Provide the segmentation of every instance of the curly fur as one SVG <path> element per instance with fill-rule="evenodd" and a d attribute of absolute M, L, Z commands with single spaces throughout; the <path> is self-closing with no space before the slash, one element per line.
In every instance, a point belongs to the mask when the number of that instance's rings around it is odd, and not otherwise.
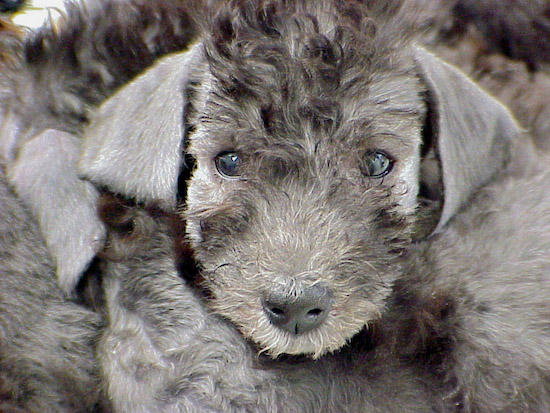
<path fill-rule="evenodd" d="M 7 62 L 4 72 L 9 75 L 0 82 L 0 96 L 3 102 L 2 111 L 10 110 L 17 114 L 19 121 L 18 126 L 31 136 L 41 129 L 51 128 L 77 132 L 86 124 L 90 111 L 118 88 L 149 66 L 159 57 L 184 48 L 197 32 L 187 7 L 193 8 L 193 3 L 154 1 L 124 1 L 119 2 L 91 1 L 80 7 L 76 4 L 67 4 L 66 15 L 56 24 L 58 28 L 45 26 L 22 41 L 16 42 L 13 35 L 1 38 L 2 44 L 10 44 L 13 52 L 22 58 L 14 62 Z"/>
<path fill-rule="evenodd" d="M 508 1 L 488 0 L 479 1 L 461 0 L 435 0 L 427 2 L 420 1 L 420 6 L 424 13 L 421 26 L 431 33 L 432 38 L 429 42 L 438 54 L 459 67 L 467 73 L 479 84 L 512 109 L 518 120 L 530 133 L 539 148 L 545 151 L 549 150 L 550 122 L 549 104 L 550 100 L 550 75 L 548 71 L 548 62 L 550 62 L 550 7 L 545 0 Z"/>
<path fill-rule="evenodd" d="M 194 105 L 198 115 L 190 139 L 189 152 L 197 159 L 197 166 L 189 183 L 187 206 L 188 231 L 214 311 L 230 319 L 242 333 L 275 358 L 281 354 L 312 354 L 314 358 L 341 347 L 364 326 L 376 322 L 382 312 L 382 330 L 394 314 L 407 320 L 389 333 L 391 342 L 409 343 L 406 359 L 424 359 L 422 366 L 446 383 L 449 395 L 463 411 L 545 411 L 548 406 L 549 361 L 540 348 L 547 336 L 540 328 L 549 315 L 539 309 L 547 299 L 546 293 L 527 301 L 530 289 L 548 291 L 547 265 L 537 259 L 548 246 L 540 240 L 547 229 L 536 235 L 540 251 L 531 255 L 525 234 L 508 227 L 532 212 L 527 205 L 515 206 L 518 200 L 510 194 L 534 179 L 530 173 L 514 170 L 538 162 L 528 150 L 513 149 L 509 167 L 511 176 L 487 187 L 486 191 L 500 193 L 500 184 L 509 189 L 497 200 L 480 196 L 478 212 L 461 211 L 457 220 L 428 241 L 413 243 L 416 213 L 410 198 L 418 190 L 407 181 L 406 171 L 397 169 L 380 182 L 360 177 L 361 156 L 371 148 L 381 149 L 408 166 L 421 135 L 426 108 L 422 105 L 423 88 L 415 72 L 406 36 L 392 42 L 386 29 L 401 26 L 389 21 L 373 27 L 371 19 L 381 21 L 374 10 L 350 6 L 344 11 L 331 4 L 296 2 L 292 4 L 261 3 L 257 9 L 247 3 L 221 13 L 205 46 L 211 75 Z M 333 310 L 321 327 L 304 334 L 290 334 L 274 326 L 263 308 L 262 297 L 277 289 L 291 296 L 312 285 L 325 285 L 333 294 Z M 526 294 L 509 303 L 494 302 L 486 317 L 477 319 L 484 295 L 518 293 L 518 286 L 511 283 L 521 262 L 534 274 L 530 281 L 517 281 Z M 221 178 L 212 160 L 224 152 L 237 153 L 241 159 L 237 179 Z M 499 244 L 509 236 L 523 244 L 516 260 Z M 471 264 L 471 277 L 453 267 L 477 251 L 481 258 Z M 481 225 L 487 213 L 509 203 L 516 208 L 510 217 L 505 210 L 495 214 L 492 224 Z M 523 317 L 533 320 L 532 329 L 519 336 L 513 334 Z M 408 320 L 408 309 L 415 306 L 431 317 Z M 546 220 L 548 202 L 541 202 L 538 219 Z M 521 313 L 516 323 L 508 314 L 508 304 Z M 525 367 L 520 370 L 507 360 L 524 359 Z M 511 323 L 510 331 L 496 325 L 504 319 Z M 438 280 L 449 289 L 438 292 Z M 469 223 L 469 232 L 461 228 L 461 222 Z M 494 352 L 501 345 L 503 357 Z M 434 275 L 426 282 L 426 273 Z"/>
<path fill-rule="evenodd" d="M 0 33 L 0 45 L 6 55 L 0 62 L 3 75 L 0 80 L 0 133 L 2 137 L 0 156 L 6 161 L 6 172 L 17 193 L 35 216 L 55 264 L 60 285 L 68 293 L 73 293 L 78 280 L 102 245 L 105 230 L 95 216 L 93 206 L 98 194 L 93 186 L 78 179 L 76 164 L 80 151 L 80 142 L 76 137 L 86 125 L 95 107 L 122 85 L 152 64 L 159 57 L 185 47 L 198 32 L 186 8 L 193 7 L 193 2 L 124 1 L 118 2 L 92 1 L 80 6 L 76 3 L 68 4 L 66 16 L 56 23 L 55 27 L 46 26 L 29 36 L 23 37 L 16 33 L 4 32 Z"/>
<path fill-rule="evenodd" d="M 180 218 L 158 210 L 155 206 L 139 207 L 106 194 L 102 200 L 102 210 L 109 227 L 109 239 L 102 267 L 105 278 L 106 303 L 110 324 L 102 338 L 100 357 L 114 411 L 156 412 L 310 412 L 323 411 L 414 412 L 443 411 L 445 402 L 423 374 L 401 363 L 390 353 L 383 351 L 345 349 L 332 356 L 313 361 L 307 358 L 285 358 L 274 360 L 264 355 L 258 356 L 254 347 L 236 329 L 217 314 L 208 311 L 202 298 L 187 285 L 176 268 L 176 251 L 182 252 L 188 243 L 179 225 L 173 226 Z M 111 215 L 112 210 L 123 208 L 124 214 Z"/>
<path fill-rule="evenodd" d="M 264 3 L 256 10 L 256 4 L 248 3 L 222 11 L 214 23 L 213 35 L 206 42 L 206 55 L 212 75 L 204 102 L 193 103 L 201 116 L 190 139 L 189 152 L 196 158 L 197 166 L 189 185 L 186 216 L 190 236 L 216 311 L 230 319 L 271 355 L 313 353 L 316 357 L 340 347 L 370 320 L 375 319 L 384 299 L 389 293 L 404 243 L 410 242 L 413 216 L 411 212 L 417 190 L 407 176 L 410 169 L 419 168 L 414 162 L 424 111 L 420 94 L 422 90 L 404 44 L 406 36 L 395 36 L 398 40 L 391 43 L 389 27 L 399 32 L 402 20 L 398 14 L 385 24 L 374 26 L 377 10 L 367 10 L 350 4 L 340 10 L 330 2 L 297 2 L 293 4 Z M 289 295 L 315 284 L 326 286 L 333 294 L 333 310 L 323 327 L 300 336 L 292 336 L 272 326 L 262 309 L 262 296 L 277 288 Z M 362 176 L 359 170 L 362 156 L 372 148 L 381 148 L 404 160 L 382 186 Z M 228 181 L 216 176 L 210 161 L 223 151 L 236 152 L 243 158 L 242 179 Z M 409 136 L 410 142 L 392 137 Z M 358 297 L 373 297 L 372 302 Z M 243 278 L 248 286 L 242 290 Z"/>
<path fill-rule="evenodd" d="M 0 64 L 7 75 L 0 83 L 3 157 L 13 160 L 27 141 L 49 127 L 79 136 L 94 116 L 96 106 L 166 53 L 183 50 L 198 39 L 205 57 L 190 74 L 185 111 L 189 151 L 198 161 L 179 215 L 187 220 L 188 241 L 177 228 L 185 224 L 157 206 L 142 209 L 111 199 L 103 208 L 103 219 L 109 229 L 101 257 L 105 309 L 109 322 L 99 346 L 104 388 L 115 411 L 518 411 L 548 411 L 549 360 L 544 348 L 547 321 L 546 228 L 542 225 L 548 214 L 544 183 L 549 178 L 529 167 L 537 162 L 526 141 L 489 159 L 492 166 L 509 159 L 509 166 L 479 183 L 487 186 L 442 230 L 428 239 L 442 205 L 418 198 L 427 183 L 414 180 L 430 155 L 430 103 L 427 81 L 420 75 L 413 51 L 420 39 L 410 35 L 413 12 L 388 1 L 233 1 L 221 5 L 213 20 L 202 8 L 191 18 L 192 2 L 97 1 L 82 9 L 74 7 L 56 29 L 44 29 L 22 44 L 11 35 L 2 42 L 11 48 Z M 265 316 L 261 302 L 267 292 L 278 289 L 290 296 L 319 283 L 332 292 L 332 310 L 324 324 L 309 333 L 293 335 L 274 327 Z M 365 153 L 381 149 L 398 161 L 388 176 L 374 181 L 363 174 Z M 214 158 L 225 152 L 237 152 L 242 159 L 237 179 L 225 179 L 216 172 Z M 181 279 L 178 269 L 204 289 L 202 297 Z M 184 169 L 180 183 L 184 199 L 189 171 Z M 201 270 L 197 280 L 191 250 Z M 25 352 L 13 364 L 24 363 Z M 544 126 L 538 135 L 543 145 Z"/>
<path fill-rule="evenodd" d="M 530 66 L 535 67 L 550 61 L 550 6 L 545 0 L 523 1 L 509 1 L 502 2 L 495 0 L 459 0 L 455 7 L 455 13 L 462 22 L 473 22 L 484 34 L 492 50 L 499 51 L 515 59 L 526 61 Z"/>

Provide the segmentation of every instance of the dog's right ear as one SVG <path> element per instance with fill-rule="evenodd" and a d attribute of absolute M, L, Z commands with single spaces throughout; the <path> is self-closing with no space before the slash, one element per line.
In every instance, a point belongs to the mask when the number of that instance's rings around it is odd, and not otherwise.
<path fill-rule="evenodd" d="M 429 142 L 425 142 L 425 152 L 421 167 L 421 186 L 431 199 L 442 202 L 441 213 L 434 232 L 439 231 L 465 203 L 475 191 L 485 184 L 497 173 L 502 170 L 508 160 L 511 143 L 522 135 L 522 131 L 506 107 L 480 88 L 458 69 L 444 62 L 420 47 L 415 54 L 415 59 L 421 75 L 428 89 L 428 131 Z"/>
<path fill-rule="evenodd" d="M 91 124 L 85 131 L 82 156 L 79 167 L 83 177 L 118 194 L 141 201 L 160 201 L 170 207 L 176 204 L 178 175 L 182 162 L 182 143 L 184 132 L 184 113 L 187 101 L 185 90 L 190 78 L 192 70 L 202 61 L 203 55 L 202 46 L 199 42 L 188 50 L 161 59 L 150 69 L 122 88 L 104 103 L 93 116 Z"/>

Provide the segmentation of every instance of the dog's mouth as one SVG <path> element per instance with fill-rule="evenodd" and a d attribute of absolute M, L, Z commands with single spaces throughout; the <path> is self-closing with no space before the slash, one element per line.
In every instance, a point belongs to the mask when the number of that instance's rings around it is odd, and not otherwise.
<path fill-rule="evenodd" d="M 249 340 L 249 343 L 259 356 L 259 359 L 266 363 L 274 360 L 288 364 L 296 365 L 310 362 L 314 359 L 320 358 L 330 353 L 338 354 L 342 359 L 343 363 L 346 359 L 351 362 L 356 359 L 358 355 L 368 358 L 377 345 L 377 339 L 374 324 L 369 323 L 365 325 L 342 346 L 333 351 L 326 351 L 317 357 L 312 357 L 312 353 L 296 353 L 298 354 L 281 353 L 276 356 L 266 352 L 266 349 L 259 344 Z"/>
<path fill-rule="evenodd" d="M 326 354 L 335 352 L 358 340 L 356 336 L 368 330 L 368 324 L 380 318 L 380 303 L 376 300 L 378 291 L 367 288 L 342 288 L 336 283 L 321 279 L 300 280 L 294 279 L 289 283 L 288 279 L 278 280 L 272 279 L 267 283 L 261 283 L 251 279 L 247 285 L 242 285 L 244 277 L 230 265 L 216 265 L 213 270 L 205 269 L 199 272 L 193 282 L 205 303 L 213 312 L 231 322 L 239 331 L 245 340 L 252 342 L 259 353 L 275 359 L 284 355 L 296 357 L 304 356 L 310 359 L 317 359 Z"/>
<path fill-rule="evenodd" d="M 262 314 L 258 316 L 257 312 L 251 311 L 249 317 L 238 319 L 229 311 L 226 315 L 237 327 L 245 338 L 255 343 L 258 353 L 267 355 L 272 358 L 287 357 L 306 357 L 310 359 L 317 359 L 326 354 L 337 352 L 347 347 L 351 343 L 355 346 L 360 345 L 369 347 L 369 324 L 374 318 L 372 310 L 363 312 L 364 317 L 358 317 L 353 320 L 340 314 L 337 307 L 326 310 L 327 314 L 319 316 L 322 320 L 313 327 L 308 326 L 300 331 L 299 321 L 292 321 L 282 324 L 268 315 Z M 315 317 L 319 313 L 315 310 Z M 306 317 L 308 313 L 302 312 Z"/>
<path fill-rule="evenodd" d="M 303 357 L 310 359 L 317 359 L 326 354 L 343 351 L 350 346 L 370 347 L 370 326 L 380 315 L 378 306 L 364 297 L 356 297 L 336 294 L 329 289 L 319 284 L 302 290 L 302 294 L 293 293 L 291 300 L 287 295 L 276 292 L 254 294 L 248 291 L 245 297 L 241 289 L 241 295 L 224 293 L 223 297 L 218 297 L 219 291 L 212 289 L 212 285 L 204 278 L 204 273 L 198 272 L 192 283 L 205 303 L 212 311 L 228 320 L 239 330 L 243 337 L 253 345 L 259 354 L 268 356 L 273 359 L 284 357 L 299 360 Z"/>
<path fill-rule="evenodd" d="M 207 283 L 194 283 L 206 305 L 214 312 L 230 321 L 240 332 L 245 339 L 253 344 L 259 354 L 275 359 L 282 357 L 317 359 L 328 353 L 333 353 L 347 347 L 351 342 L 355 346 L 368 341 L 369 331 L 368 324 L 379 317 L 378 307 L 366 300 L 357 300 L 343 299 L 320 291 L 310 292 L 306 300 L 282 301 L 278 295 L 263 295 L 255 300 L 251 298 L 233 297 L 232 304 L 228 305 L 227 295 L 222 299 L 216 298 L 216 293 L 209 288 Z"/>

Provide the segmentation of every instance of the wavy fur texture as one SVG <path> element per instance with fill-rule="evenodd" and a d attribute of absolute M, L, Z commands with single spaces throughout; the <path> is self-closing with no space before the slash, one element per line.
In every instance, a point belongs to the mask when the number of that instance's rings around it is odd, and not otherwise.
<path fill-rule="evenodd" d="M 0 198 L 8 207 L 4 264 L 9 268 L 0 302 L 10 308 L 0 318 L 7 333 L 0 343 L 0 360 L 3 370 L 0 407 L 41 411 L 256 412 L 544 412 L 550 410 L 547 294 L 550 202 L 544 190 L 549 176 L 506 110 L 455 70 L 418 47 L 427 42 L 513 105 L 523 124 L 532 128 L 538 147 L 546 147 L 548 130 L 541 115 L 545 94 L 519 100 L 544 75 L 545 48 L 527 47 L 544 27 L 545 15 L 499 14 L 484 36 L 474 25 L 490 2 L 429 2 L 439 22 L 434 37 L 424 33 L 431 20 L 419 20 L 414 3 L 371 1 L 184 1 L 100 0 L 72 6 L 56 27 L 46 27 L 24 39 L 17 32 L 1 31 L 0 78 L 0 148 L 11 187 Z M 114 188 L 85 173 L 88 182 L 80 180 L 78 154 L 101 120 L 119 117 L 129 132 L 146 133 L 134 101 L 116 100 L 145 79 L 152 85 L 142 102 L 154 102 L 160 120 L 163 75 L 156 62 L 177 51 L 174 62 L 195 44 L 184 84 L 170 92 L 170 104 L 181 107 L 182 148 L 195 157 L 196 167 L 180 159 L 179 214 L 160 201 L 143 199 L 123 184 Z M 265 312 L 265 298 L 274 292 L 293 297 L 318 284 L 330 292 L 330 311 L 322 325 L 302 335 L 275 327 Z M 98 315 L 74 303 L 75 287 L 94 259 L 99 258 L 99 292 L 90 290 L 108 324 L 103 330 Z M 373 153 L 390 155 L 393 169 L 381 179 L 370 179 L 365 159 Z M 515 19 L 539 23 L 524 37 L 514 30 L 506 48 L 499 29 Z M 227 153 L 239 155 L 237 174 L 229 180 L 216 170 L 216 159 Z M 472 23 L 457 43 L 445 24 L 451 13 Z M 504 55 L 479 58 L 490 46 L 474 49 L 471 38 L 482 39 Z M 75 233 L 68 243 L 88 252 L 78 258 L 58 240 Z M 100 199 L 101 215 L 83 218 L 75 211 L 90 211 Z M 499 76 L 500 70 L 511 66 L 519 69 L 509 77 Z M 14 320 L 31 315 L 47 323 Z M 45 249 L 34 227 L 34 218 L 45 241 Z M 130 155 L 116 167 L 132 165 Z M 101 194 L 104 189 L 119 192 L 118 196 Z M 110 400 L 101 403 L 100 391 Z"/>
<path fill-rule="evenodd" d="M 208 309 L 203 297 L 182 278 L 176 264 L 190 258 L 189 243 L 181 227 L 181 217 L 161 211 L 153 205 L 144 208 L 106 194 L 102 200 L 102 213 L 109 227 L 109 238 L 102 265 L 105 286 L 107 315 L 110 322 L 102 338 L 99 357 L 113 410 L 123 412 L 315 412 L 412 412 L 447 411 L 446 401 L 441 399 L 428 375 L 399 361 L 390 351 L 366 349 L 360 350 L 363 340 L 358 340 L 358 345 L 316 361 L 300 357 L 285 357 L 275 360 L 265 355 L 258 355 L 257 350 L 232 324 Z M 192 266 L 184 265 L 189 280 L 194 280 Z"/>
<path fill-rule="evenodd" d="M 548 64 L 550 60 L 550 11 L 548 3 L 542 0 L 530 1 L 509 1 L 505 2 L 489 0 L 477 1 L 452 1 L 442 2 L 433 0 L 432 12 L 437 18 L 435 41 L 431 43 L 438 54 L 459 67 L 467 73 L 479 84 L 512 109 L 518 120 L 529 132 L 540 149 L 545 151 L 549 150 L 550 122 L 549 102 L 550 100 L 550 76 Z M 440 5 L 446 4 L 447 8 Z"/>

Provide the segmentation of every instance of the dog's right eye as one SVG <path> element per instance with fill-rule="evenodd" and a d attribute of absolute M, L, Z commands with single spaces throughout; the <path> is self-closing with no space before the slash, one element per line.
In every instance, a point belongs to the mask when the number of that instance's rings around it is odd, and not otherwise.
<path fill-rule="evenodd" d="M 380 151 L 368 151 L 365 156 L 363 163 L 361 166 L 361 170 L 364 175 L 373 178 L 381 178 L 388 174 L 391 170 L 393 165 L 393 161 L 391 157 Z"/>
<path fill-rule="evenodd" d="M 222 177 L 227 178 L 236 178 L 240 176 L 241 157 L 237 153 L 233 152 L 224 152 L 216 156 L 215 161 L 216 168 L 218 172 Z"/>

